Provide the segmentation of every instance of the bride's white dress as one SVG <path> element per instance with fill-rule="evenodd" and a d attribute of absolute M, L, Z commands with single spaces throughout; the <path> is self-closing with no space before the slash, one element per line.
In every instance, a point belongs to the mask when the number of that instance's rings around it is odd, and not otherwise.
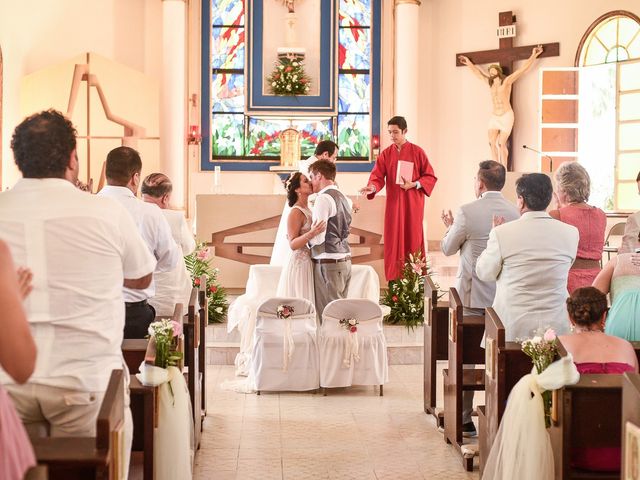
<path fill-rule="evenodd" d="M 309 247 L 305 246 L 294 251 L 290 251 L 288 261 L 284 264 L 277 288 L 277 296 L 282 297 L 304 298 L 314 304 L 315 302 L 314 292 L 313 269 Z M 303 235 L 310 231 L 312 223 L 312 214 L 309 209 L 294 205 L 291 210 L 296 209 L 303 213 L 305 217 L 305 222 L 302 227 L 299 234 Z"/>

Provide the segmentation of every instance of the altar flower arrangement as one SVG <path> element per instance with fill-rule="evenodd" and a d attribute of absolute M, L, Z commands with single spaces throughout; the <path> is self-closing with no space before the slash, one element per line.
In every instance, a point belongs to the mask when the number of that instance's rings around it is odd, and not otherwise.
<path fill-rule="evenodd" d="M 225 289 L 218 283 L 217 278 L 219 270 L 211 265 L 211 255 L 209 247 L 203 242 L 199 242 L 194 252 L 184 257 L 186 267 L 191 277 L 193 286 L 200 287 L 200 278 L 203 274 L 206 275 L 207 280 L 206 284 L 208 301 L 208 313 L 209 323 L 222 323 L 226 318 L 229 305 Z"/>
<path fill-rule="evenodd" d="M 389 306 L 391 310 L 385 318 L 386 323 L 405 325 L 408 329 L 412 329 L 422 324 L 424 320 L 424 275 L 433 277 L 434 273 L 430 264 L 430 259 L 426 258 L 422 252 L 418 251 L 408 255 L 399 278 L 389 282 L 389 288 L 381 299 L 381 304 Z"/>
<path fill-rule="evenodd" d="M 179 362 L 183 357 L 182 352 L 177 351 L 178 339 L 182 334 L 182 325 L 175 321 L 168 319 L 164 319 L 151 323 L 148 329 L 149 338 L 155 339 L 156 350 L 155 366 L 166 369 L 170 366 L 177 366 Z"/>
<path fill-rule="evenodd" d="M 295 311 L 293 307 L 288 305 L 282 304 L 277 307 L 277 317 L 281 319 L 286 319 L 291 317 Z"/>
<path fill-rule="evenodd" d="M 311 79 L 306 74 L 304 68 L 304 63 L 300 60 L 283 57 L 278 60 L 272 73 L 266 78 L 272 94 L 277 95 L 293 96 L 298 95 L 309 95 Z"/>
<path fill-rule="evenodd" d="M 356 333 L 358 329 L 357 326 L 359 323 L 358 319 L 352 318 L 344 318 L 339 321 L 339 325 L 343 328 L 351 333 Z"/>
<path fill-rule="evenodd" d="M 554 360 L 558 353 L 558 342 L 556 332 L 550 328 L 537 330 L 532 338 L 521 341 L 521 348 L 524 353 L 531 358 L 537 374 L 541 374 Z M 547 428 L 550 426 L 550 416 L 552 397 L 551 391 L 543 391 L 542 396 L 544 405 L 545 417 L 545 424 Z"/>

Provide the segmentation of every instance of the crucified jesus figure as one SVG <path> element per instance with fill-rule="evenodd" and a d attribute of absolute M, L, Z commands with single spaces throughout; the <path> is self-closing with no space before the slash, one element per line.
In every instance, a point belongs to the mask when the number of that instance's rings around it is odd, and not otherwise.
<path fill-rule="evenodd" d="M 288 13 L 295 13 L 295 0 L 283 0 L 283 2 L 285 6 L 288 10 Z"/>
<path fill-rule="evenodd" d="M 511 92 L 513 83 L 531 68 L 535 60 L 543 51 L 543 47 L 539 45 L 532 49 L 531 55 L 522 66 L 511 74 L 505 77 L 499 64 L 490 65 L 486 72 L 471 62 L 467 56 L 458 56 L 460 63 L 471 68 L 472 72 L 483 81 L 488 81 L 492 99 L 493 109 L 488 128 L 488 137 L 493 159 L 506 167 L 508 158 L 507 141 L 511 133 L 514 122 L 514 113 L 510 101 Z"/>

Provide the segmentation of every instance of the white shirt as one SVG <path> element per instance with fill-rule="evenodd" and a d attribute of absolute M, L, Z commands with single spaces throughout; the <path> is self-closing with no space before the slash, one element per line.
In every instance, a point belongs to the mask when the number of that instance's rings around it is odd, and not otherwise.
<path fill-rule="evenodd" d="M 167 220 L 174 240 L 181 248 L 181 254 L 174 269 L 170 271 L 153 273 L 156 287 L 156 295 L 148 301 L 156 309 L 156 315 L 163 316 L 173 315 L 176 303 L 181 303 L 183 307 L 183 313 L 186 314 L 188 310 L 188 305 L 192 288 L 192 281 L 184 261 L 184 256 L 193 252 L 196 247 L 194 238 L 188 227 L 184 214 L 180 211 L 160 209 Z"/>
<path fill-rule="evenodd" d="M 112 369 L 122 368 L 123 362 L 121 350 L 125 313 L 122 294 L 123 279 L 140 279 L 154 270 L 155 261 L 137 231 L 131 217 L 116 201 L 77 190 L 68 180 L 52 179 L 22 179 L 9 191 L 0 193 L 0 236 L 9 246 L 16 265 L 29 267 L 33 273 L 33 290 L 25 301 L 25 307 L 38 352 L 35 371 L 28 382 L 85 391 L 105 391 Z M 0 382 L 12 383 L 12 379 L 2 372 Z"/>
<path fill-rule="evenodd" d="M 318 194 L 313 207 L 313 223 L 319 222 L 324 220 L 328 222 L 329 218 L 335 216 L 337 213 L 337 206 L 332 196 L 322 194 L 328 190 L 333 189 L 338 190 L 335 185 L 329 185 L 318 192 Z M 350 253 L 322 253 L 312 257 L 318 259 L 340 259 L 350 255 Z M 322 244 L 325 242 L 326 230 L 325 230 L 309 240 L 308 244 L 312 246 Z M 352 208 L 352 203 L 350 199 L 345 196 L 350 209 Z"/>
<path fill-rule="evenodd" d="M 113 198 L 118 201 L 130 214 L 149 250 L 155 257 L 157 261 L 155 272 L 167 272 L 174 269 L 180 256 L 180 249 L 173 239 L 170 228 L 161 210 L 157 205 L 145 202 L 139 199 L 127 187 L 113 186 L 105 186 L 97 195 Z M 124 302 L 137 302 L 151 298 L 155 295 L 155 277 L 145 290 L 136 290 L 123 287 Z"/>

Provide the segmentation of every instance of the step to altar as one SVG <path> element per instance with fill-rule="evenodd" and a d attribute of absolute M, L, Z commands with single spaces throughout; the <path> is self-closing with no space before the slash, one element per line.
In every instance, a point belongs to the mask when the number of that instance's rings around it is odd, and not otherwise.
<path fill-rule="evenodd" d="M 403 326 L 384 325 L 383 329 L 387 343 L 387 351 L 389 364 L 403 365 L 408 364 L 423 364 L 423 326 L 410 330 Z M 207 363 L 211 365 L 233 365 L 236 356 L 240 349 L 240 336 L 236 329 L 228 334 L 226 323 L 209 325 L 206 332 L 207 344 Z"/>

